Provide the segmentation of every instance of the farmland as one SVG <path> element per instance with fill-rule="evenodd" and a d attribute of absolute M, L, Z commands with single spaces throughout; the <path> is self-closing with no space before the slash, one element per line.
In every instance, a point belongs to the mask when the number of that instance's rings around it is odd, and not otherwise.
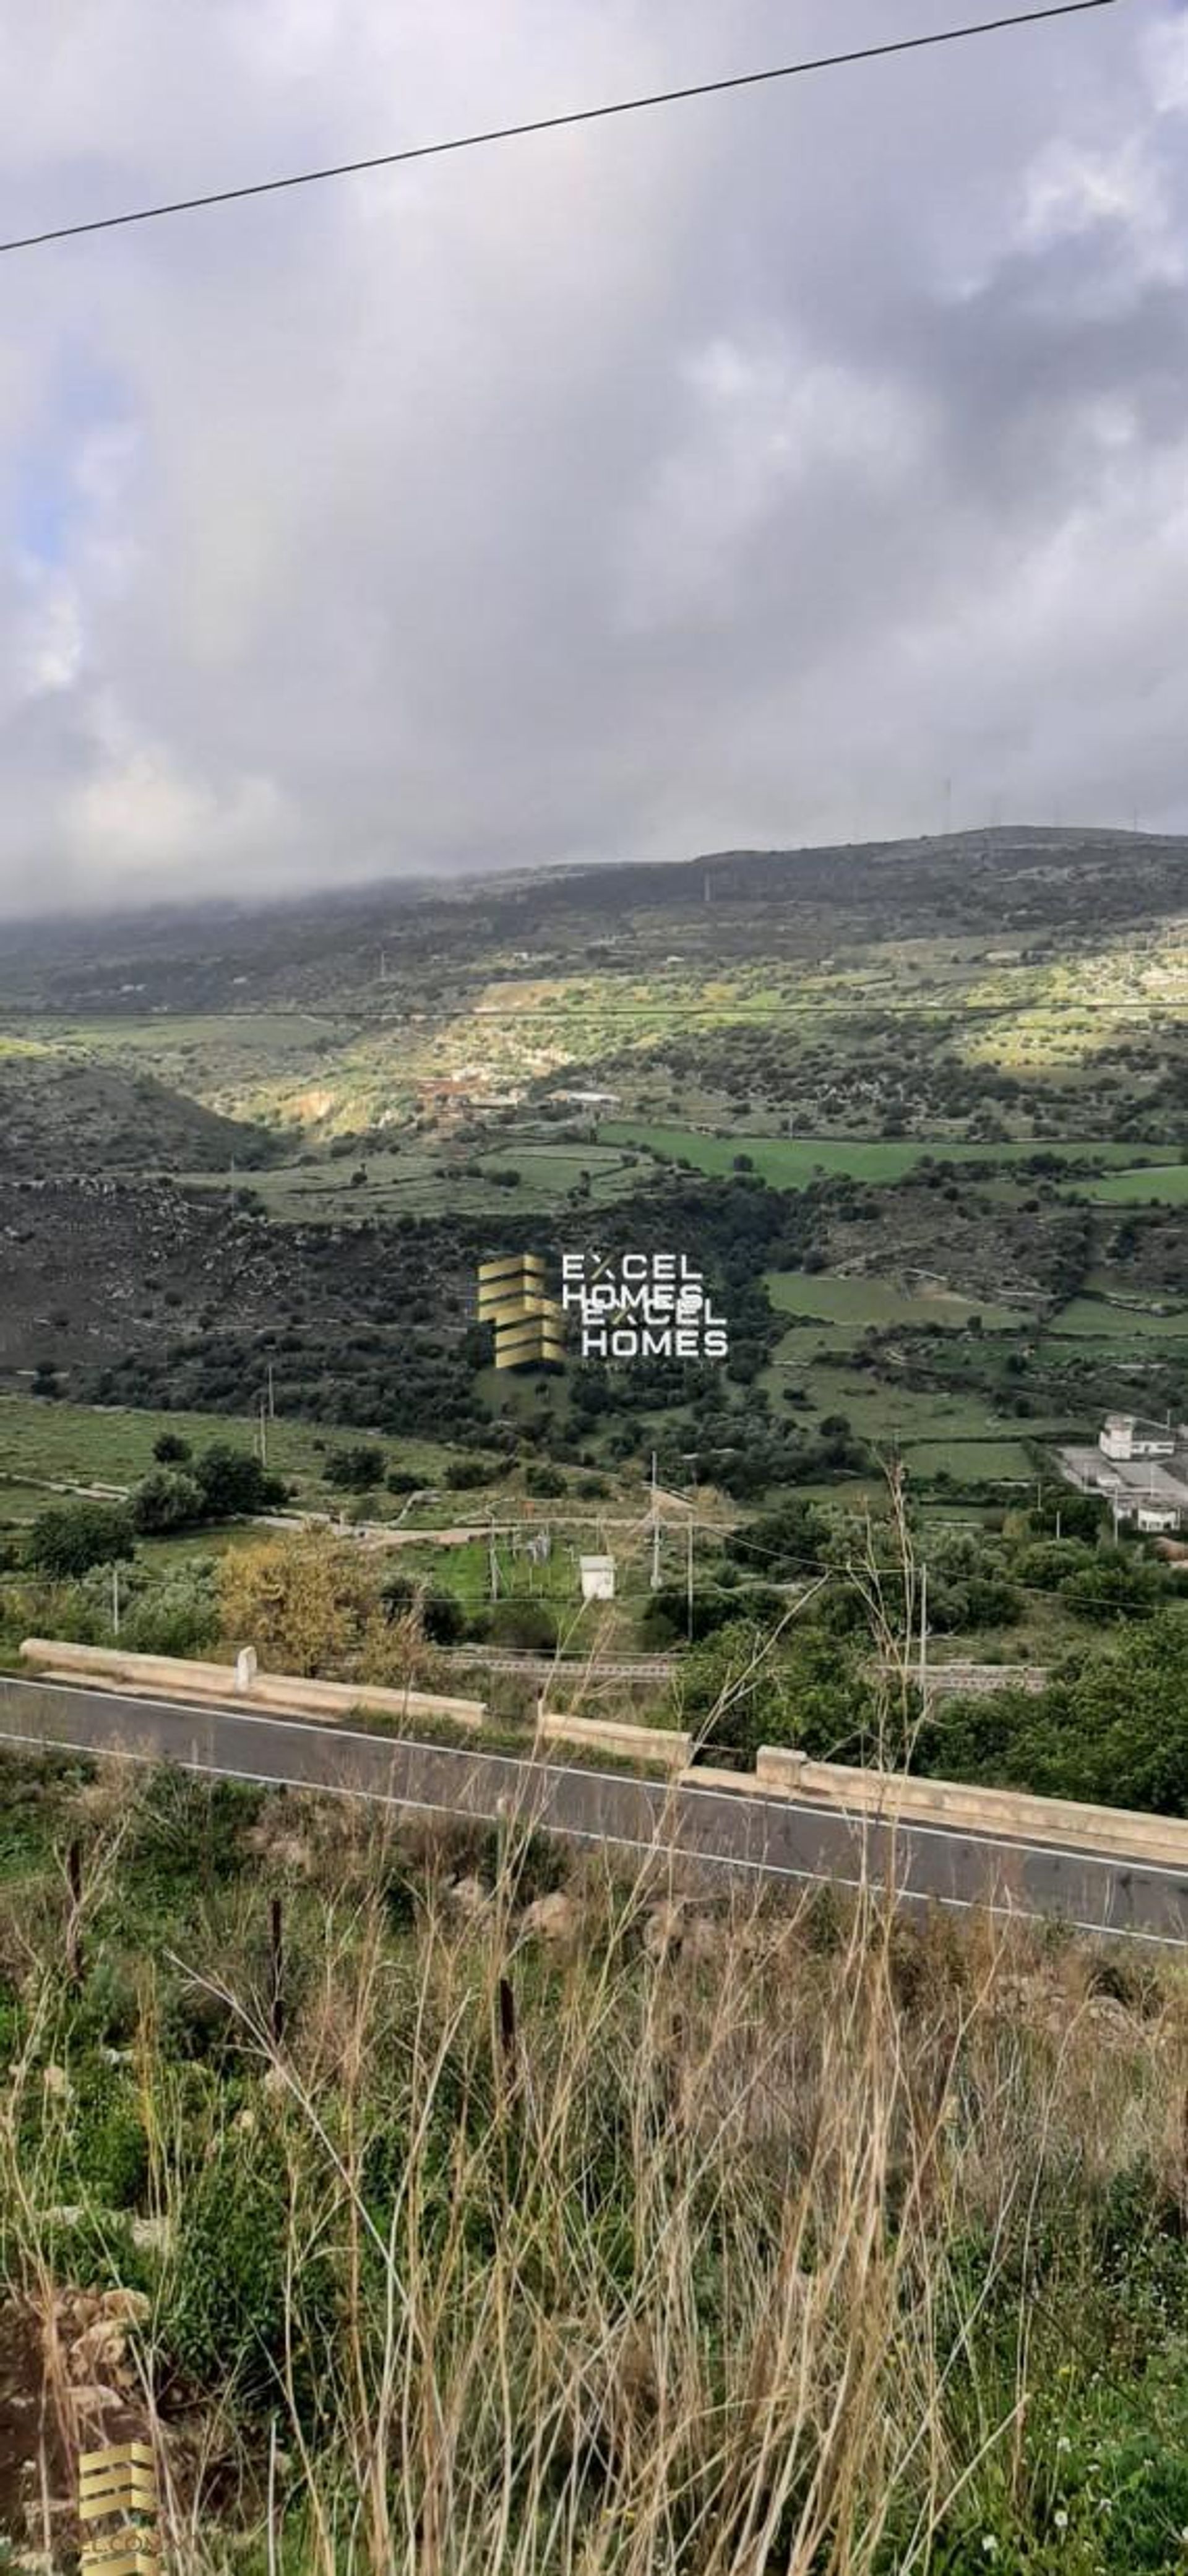
<path fill-rule="evenodd" d="M 978 1527 L 1044 1481 L 1051 1443 L 1092 1438 L 1104 1409 L 1188 1410 L 1184 1239 L 1181 850 L 1156 841 L 1120 855 L 1111 837 L 1018 834 L 853 851 L 733 854 L 696 867 L 572 873 L 350 899 L 90 941 L 84 927 L 23 941 L 0 965 L 0 1106 L 10 1146 L 0 1174 L 0 1467 L 12 1525 L 49 1485 L 136 1484 L 161 1434 L 251 1447 L 264 1403 L 269 1460 L 298 1509 L 450 1520 L 527 1513 L 535 1488 L 556 1513 L 643 1502 L 654 1454 L 669 1488 L 720 1494 L 735 1518 L 803 1493 L 848 1507 L 902 1459 L 918 1510 L 962 1509 Z M 680 1249 L 700 1266 L 731 1329 L 728 1364 L 716 1369 L 497 1371 L 474 1309 L 477 1265 L 494 1250 L 619 1252 Z M 345 1492 L 328 1461 L 365 1441 L 378 1450 L 379 1488 Z M 491 1574 L 458 1556 L 454 1574 L 466 1597 Z M 423 1477 L 438 1501 L 411 1505 L 404 1486 Z"/>
<path fill-rule="evenodd" d="M 1081 1184 L 1087 1195 L 1100 1204 L 1121 1206 L 1151 1204 L 1178 1207 L 1188 1204 L 1188 1161 L 1137 1166 L 1105 1173 Z"/>
<path fill-rule="evenodd" d="M 723 1174 L 737 1167 L 739 1155 L 773 1188 L 804 1189 L 820 1178 L 838 1175 L 877 1185 L 895 1182 L 927 1162 L 942 1160 L 960 1165 L 1025 1164 L 1035 1155 L 1051 1151 L 1071 1162 L 1095 1166 L 1131 1161 L 1132 1149 L 1104 1143 L 1052 1144 L 1037 1138 L 1017 1147 L 939 1139 L 862 1141 L 836 1137 L 773 1137 L 744 1131 L 725 1138 L 686 1128 L 607 1121 L 600 1129 L 600 1142 L 634 1146 L 662 1158 L 688 1163 L 710 1174 Z"/>
<path fill-rule="evenodd" d="M 923 1283 L 910 1292 L 885 1279 L 863 1273 L 832 1275 L 772 1274 L 766 1283 L 776 1310 L 842 1328 L 846 1341 L 857 1330 L 895 1325 L 956 1330 L 968 1325 L 976 1313 L 987 1332 L 1023 1329 L 1030 1319 L 1028 1310 L 959 1296 L 938 1281 Z"/>

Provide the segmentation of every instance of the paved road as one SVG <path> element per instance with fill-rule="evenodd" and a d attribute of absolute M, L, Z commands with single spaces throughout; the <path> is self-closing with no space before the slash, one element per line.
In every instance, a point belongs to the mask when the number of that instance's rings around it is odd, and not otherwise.
<path fill-rule="evenodd" d="M 298 1721 L 0 1678 L 0 1739 L 178 1763 L 198 1771 L 364 1796 L 414 1813 L 491 1820 L 505 1807 L 578 1841 L 677 1858 L 708 1878 L 859 1884 L 864 1869 L 880 1880 L 891 1870 L 906 1903 L 1060 1917 L 1081 1929 L 1188 1947 L 1188 1875 L 1126 1857 L 1098 1856 L 919 1824 L 892 1829 L 842 1815 L 805 1800 L 762 1798 L 712 1787 L 675 1789 L 630 1777 L 399 1741 Z"/>

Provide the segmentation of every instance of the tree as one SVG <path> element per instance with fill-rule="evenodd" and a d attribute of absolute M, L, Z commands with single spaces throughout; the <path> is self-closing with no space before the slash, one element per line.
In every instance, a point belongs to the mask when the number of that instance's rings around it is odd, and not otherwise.
<path fill-rule="evenodd" d="M 327 1483 L 339 1490 L 361 1493 L 374 1490 L 384 1481 L 386 1457 L 379 1445 L 363 1443 L 339 1448 L 328 1453 L 323 1473 Z"/>
<path fill-rule="evenodd" d="M 1077 1615 L 1100 1622 L 1142 1620 L 1151 1617 L 1165 1585 L 1158 1569 L 1142 1559 L 1125 1553 L 1100 1551 L 1091 1565 L 1066 1576 L 1059 1585 L 1059 1596 Z"/>
<path fill-rule="evenodd" d="M 81 1502 L 50 1508 L 32 1524 L 27 1543 L 27 1557 L 31 1566 L 57 1580 L 76 1579 L 97 1565 L 130 1559 L 136 1550 L 133 1517 L 127 1506 L 88 1502 Z"/>
<path fill-rule="evenodd" d="M 510 1596 L 497 1602 L 483 1615 L 482 1630 L 485 1638 L 493 1645 L 553 1654 L 558 1646 L 558 1629 L 556 1615 L 547 1603 L 538 1599 Z"/>
<path fill-rule="evenodd" d="M 215 1444 L 197 1459 L 193 1471 L 205 1499 L 205 1518 L 217 1520 L 252 1514 L 280 1505 L 287 1498 L 282 1480 L 269 1476 L 260 1462 L 249 1452 L 237 1451 L 228 1444 Z"/>
<path fill-rule="evenodd" d="M 863 1731 L 874 1722 L 873 1697 L 861 1674 L 858 1653 L 812 1622 L 790 1626 L 781 1638 L 741 1617 L 693 1648 L 681 1668 L 682 1722 L 712 1750 L 727 1748 L 752 1763 L 762 1745 L 791 1745 L 822 1758 L 855 1758 Z"/>
<path fill-rule="evenodd" d="M 567 1492 L 565 1477 L 554 1467 L 546 1463 L 529 1465 L 525 1470 L 524 1478 L 525 1492 L 539 1498 L 554 1498 L 562 1496 Z"/>
<path fill-rule="evenodd" d="M 146 1477 L 132 1490 L 131 1507 L 136 1531 L 142 1535 L 165 1535 L 200 1523 L 206 1515 L 206 1497 L 196 1477 L 171 1467 L 162 1467 Z"/>
<path fill-rule="evenodd" d="M 448 1646 L 458 1641 L 464 1633 L 466 1623 L 463 1608 L 455 1594 L 446 1587 L 419 1579 L 405 1572 L 394 1572 L 382 1584 L 381 1599 L 387 1616 L 391 1621 L 416 1616 L 426 1638 L 436 1644 Z"/>
<path fill-rule="evenodd" d="M 263 1663 L 304 1676 L 323 1675 L 366 1647 L 372 1627 L 382 1624 L 374 1568 L 355 1544 L 318 1530 L 229 1551 L 219 1567 L 218 1588 L 222 1630 L 229 1642 L 254 1645 Z"/>
<path fill-rule="evenodd" d="M 159 1434 L 153 1444 L 153 1456 L 160 1463 L 166 1465 L 183 1465 L 188 1463 L 192 1456 L 191 1444 L 178 1433 L 167 1430 Z"/>
<path fill-rule="evenodd" d="M 1127 1628 L 1059 1674 L 1040 1695 L 1009 1688 L 980 1700 L 946 1704 L 940 1718 L 921 1729 L 914 1766 L 922 1771 L 1057 1797 L 1178 1816 L 1188 1815 L 1188 1622 L 1174 1609 Z"/>

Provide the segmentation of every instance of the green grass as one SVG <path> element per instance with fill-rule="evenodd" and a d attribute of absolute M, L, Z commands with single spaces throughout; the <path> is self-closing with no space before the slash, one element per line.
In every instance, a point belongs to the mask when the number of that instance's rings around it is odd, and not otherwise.
<path fill-rule="evenodd" d="M 590 1177 L 589 1206 L 603 1206 L 631 1188 L 639 1174 L 629 1154 L 603 1146 L 529 1142 L 510 1137 L 505 1145 L 488 1141 L 462 1149 L 438 1140 L 417 1140 L 385 1150 L 279 1165 L 261 1172 L 196 1172 L 185 1176 L 188 1185 L 206 1189 L 252 1188 L 271 1217 L 283 1222 L 332 1223 L 426 1215 L 550 1214 Z M 509 1188 L 493 1175 L 514 1170 L 517 1184 Z M 358 1168 L 366 1173 L 360 1182 L 351 1177 Z"/>
<path fill-rule="evenodd" d="M 1064 1418 L 1029 1418 L 1024 1433 L 1017 1433 L 1010 1417 L 995 1409 L 994 1398 L 972 1391 L 912 1387 L 896 1378 L 828 1363 L 815 1352 L 805 1360 L 801 1336 L 792 1332 L 781 1345 L 777 1360 L 764 1379 L 782 1412 L 782 1389 L 791 1386 L 802 1389 L 814 1413 L 846 1415 L 856 1435 L 885 1452 L 895 1446 L 911 1457 L 921 1447 L 977 1445 L 1005 1441 L 1013 1446 L 1020 1437 L 1047 1439 L 1082 1431 L 1087 1438 L 1094 1425 Z M 792 1419 L 810 1423 L 811 1415 L 789 1409 Z"/>
<path fill-rule="evenodd" d="M 1114 1347 L 1136 1341 L 1163 1341 L 1180 1342 L 1188 1340 L 1188 1306 L 1159 1312 L 1151 1308 L 1123 1308 L 1089 1296 L 1082 1296 L 1075 1299 L 1050 1320 L 1049 1333 L 1056 1338 L 1069 1336 L 1107 1343 Z"/>
<path fill-rule="evenodd" d="M 782 1138 L 742 1133 L 726 1137 L 707 1136 L 689 1128 L 612 1120 L 599 1126 L 600 1143 L 633 1146 L 685 1160 L 709 1175 L 729 1175 L 741 1153 L 747 1155 L 756 1173 L 775 1188 L 801 1190 L 819 1178 L 843 1175 L 873 1184 L 895 1182 L 928 1159 L 977 1164 L 1023 1161 L 1039 1151 L 1058 1152 L 1071 1161 L 1132 1162 L 1135 1147 L 1090 1143 L 1045 1145 L 1040 1139 L 1012 1145 L 971 1144 L 952 1139 L 855 1140 L 842 1138 Z"/>
<path fill-rule="evenodd" d="M 257 1434 L 254 1420 L 224 1415 L 87 1407 L 29 1397 L 0 1395 L 0 1478 L 15 1480 L 16 1488 L 55 1482 L 130 1484 L 154 1466 L 153 1442 L 163 1430 L 181 1435 L 196 1450 L 221 1442 L 250 1448 Z M 381 1445 L 389 1464 L 424 1476 L 427 1482 L 441 1477 L 448 1453 L 440 1445 L 278 1419 L 268 1429 L 268 1466 L 298 1485 L 300 1499 L 329 1506 L 331 1500 L 321 1482 L 324 1449 L 339 1443 Z M 0 1482 L 0 1509 L 13 1487 Z"/>
<path fill-rule="evenodd" d="M 1160 1204 L 1175 1206 L 1188 1205 L 1188 1160 L 1180 1163 L 1134 1167 L 1094 1179 L 1078 1186 L 1078 1193 L 1102 1204 L 1133 1205 Z"/>
<path fill-rule="evenodd" d="M 1036 1471 L 1028 1452 L 1021 1441 L 999 1438 L 972 1441 L 950 1440 L 913 1444 L 906 1455 L 909 1473 L 916 1477 L 931 1477 L 944 1470 L 961 1482 L 1006 1482 L 1034 1486 Z"/>
<path fill-rule="evenodd" d="M 978 1315 L 987 1331 L 1005 1331 L 1023 1328 L 1033 1319 L 1025 1310 L 988 1300 L 976 1300 L 938 1285 L 908 1289 L 882 1276 L 792 1272 L 779 1272 L 766 1275 L 766 1285 L 773 1304 L 779 1311 L 847 1327 L 849 1338 L 871 1326 L 938 1326 L 957 1331 Z"/>

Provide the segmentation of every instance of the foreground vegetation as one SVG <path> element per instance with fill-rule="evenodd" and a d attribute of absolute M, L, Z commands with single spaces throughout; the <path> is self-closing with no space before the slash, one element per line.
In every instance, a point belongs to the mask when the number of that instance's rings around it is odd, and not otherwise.
<path fill-rule="evenodd" d="M 160 2446 L 177 2569 L 385 2570 L 571 2576 L 652 2568 L 939 2576 L 1172 2576 L 1188 2557 L 1188 2182 L 1184 2138 L 1188 2001 L 1178 1965 L 1116 1946 L 1099 1952 L 983 1920 L 908 1923 L 875 1904 L 747 1907 L 675 1890 L 663 1859 L 630 1883 L 521 1840 L 387 1827 L 350 1803 L 5 1757 L 0 1905 L 0 2029 L 9 2069 L 0 2134 L 0 2518 L 15 2545 L 69 2549 L 69 2469 L 78 2441 L 147 2432 Z M 40 2455 L 6 2444 L 14 2398 L 35 2402 L 44 2370 L 47 2413 Z"/>

